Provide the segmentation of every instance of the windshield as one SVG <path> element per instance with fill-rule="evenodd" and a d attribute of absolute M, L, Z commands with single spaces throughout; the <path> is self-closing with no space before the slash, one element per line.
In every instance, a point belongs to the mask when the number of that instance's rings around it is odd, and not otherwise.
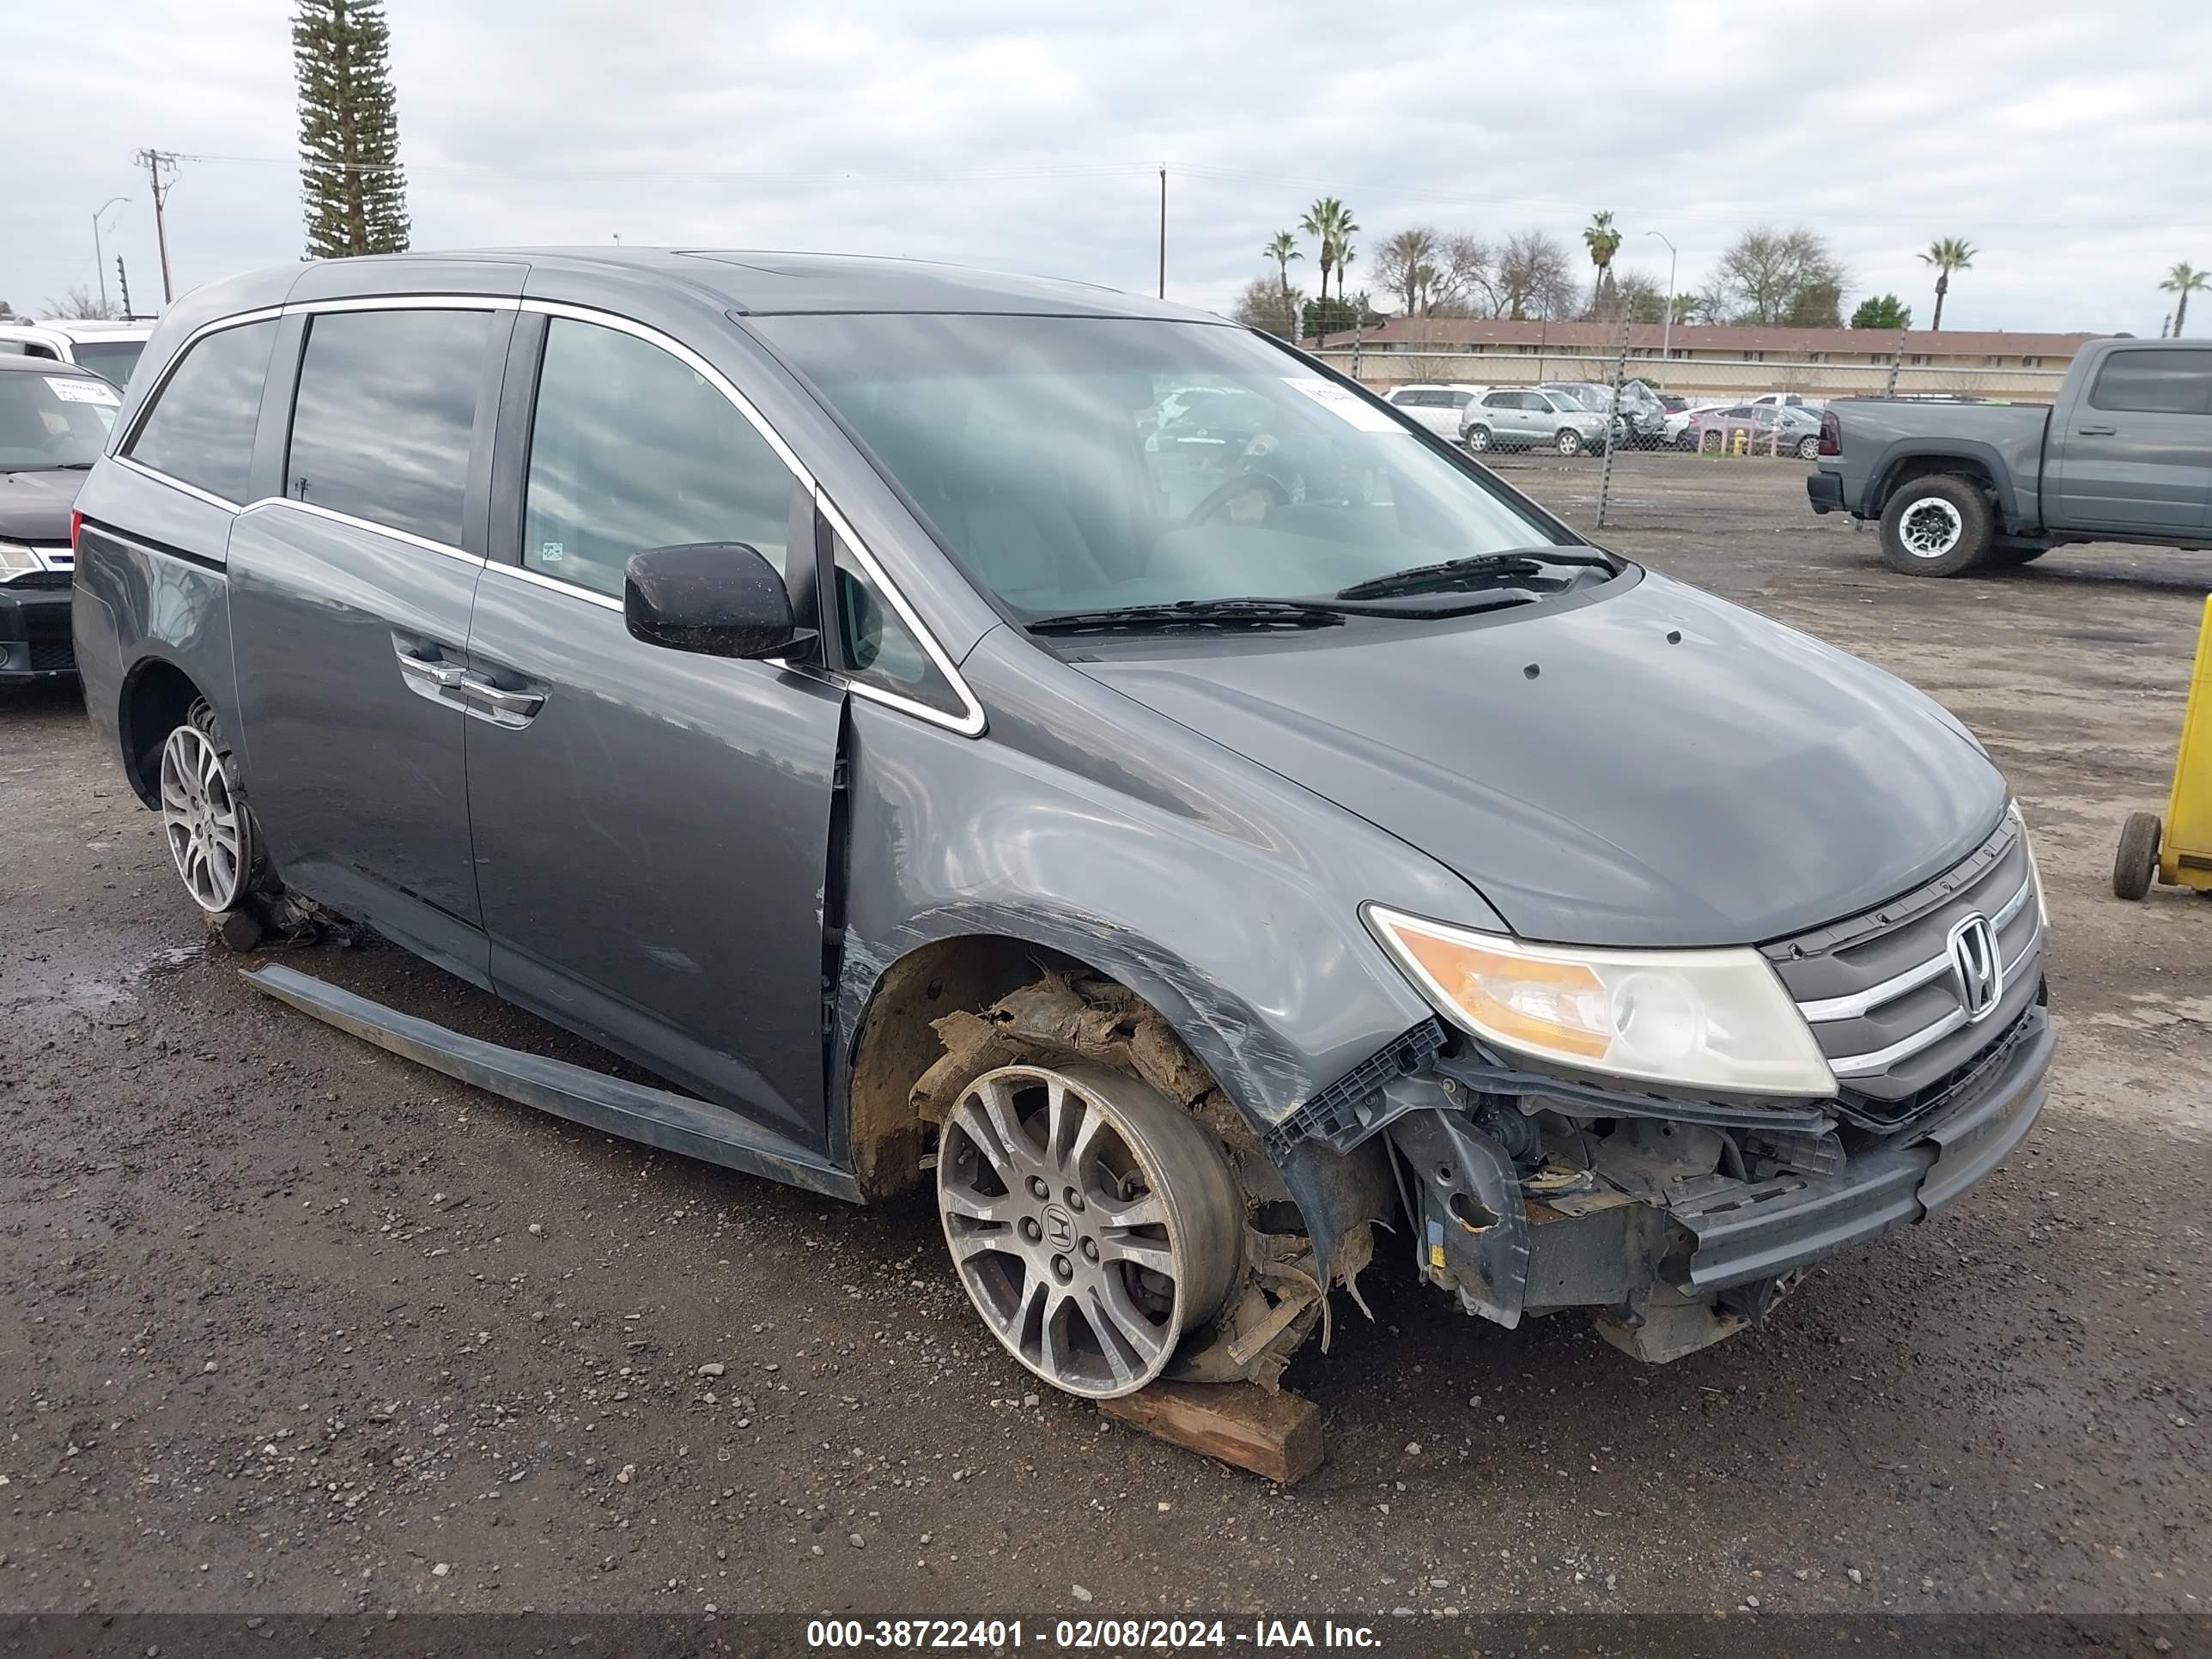
<path fill-rule="evenodd" d="M 960 315 L 842 315 L 759 317 L 753 325 L 855 433 L 971 574 L 1024 621 L 1081 611 L 1236 598 L 1330 595 L 1388 574 L 1489 553 L 1573 544 L 1433 448 L 1390 414 L 1241 329 L 1177 321 Z"/>
<path fill-rule="evenodd" d="M 125 386 L 147 343 L 143 340 L 94 339 L 76 341 L 70 349 L 76 362 L 118 386 Z"/>
<path fill-rule="evenodd" d="M 102 380 L 76 373 L 49 374 L 9 370 L 0 373 L 0 470 L 19 471 L 90 465 L 101 453 L 121 401 L 114 388 Z"/>

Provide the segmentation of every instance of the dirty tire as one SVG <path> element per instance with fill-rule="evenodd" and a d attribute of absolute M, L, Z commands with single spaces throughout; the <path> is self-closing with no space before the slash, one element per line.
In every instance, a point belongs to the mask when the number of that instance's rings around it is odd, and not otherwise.
<path fill-rule="evenodd" d="M 1492 434 L 1488 428 L 1478 425 L 1471 428 L 1466 435 L 1465 445 L 1471 453 L 1480 453 L 1488 452 L 1492 447 Z"/>
<path fill-rule="evenodd" d="M 206 700 L 196 699 L 185 719 L 163 741 L 157 775 L 158 799 L 165 842 L 186 890 L 204 912 L 216 917 L 248 906 L 257 886 L 265 884 L 269 872 L 245 798 L 236 761 Z"/>
<path fill-rule="evenodd" d="M 1937 473 L 1915 479 L 1893 493 L 1881 517 L 1881 546 L 1885 562 L 1901 573 L 1917 576 L 1948 577 L 1963 574 L 1978 566 L 1988 555 L 1993 531 L 1990 504 L 1978 486 L 1956 475 Z"/>
<path fill-rule="evenodd" d="M 2116 896 L 2135 902 L 2145 898 L 2156 872 L 2162 832 L 2161 820 L 2156 813 L 2139 811 L 2130 814 L 2123 827 L 2113 867 L 2112 885 Z"/>
<path fill-rule="evenodd" d="M 1001 1066 L 963 1089 L 944 1122 L 937 1170 L 940 1218 L 955 1270 L 987 1329 L 1024 1367 L 1056 1388 L 1084 1398 L 1111 1398 L 1139 1390 L 1166 1370 L 1184 1334 L 1200 1328 L 1220 1310 L 1240 1273 L 1245 1209 L 1240 1188 L 1216 1138 L 1179 1104 L 1134 1076 L 1100 1064 L 1075 1062 Z"/>
<path fill-rule="evenodd" d="M 1563 457 L 1571 457 L 1578 454 L 1582 452 L 1583 446 L 1580 434 L 1571 429 L 1562 429 L 1556 434 L 1555 446 L 1557 453 Z"/>

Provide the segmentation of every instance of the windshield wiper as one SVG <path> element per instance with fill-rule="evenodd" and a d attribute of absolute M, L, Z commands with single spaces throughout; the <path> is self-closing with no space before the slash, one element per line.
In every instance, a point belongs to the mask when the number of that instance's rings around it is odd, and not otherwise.
<path fill-rule="evenodd" d="M 1601 554 L 1563 547 L 1522 549 L 1466 556 L 1395 572 L 1349 586 L 1335 594 L 1339 599 L 1354 600 L 1444 592 L 1492 580 L 1525 579 L 1542 574 L 1546 566 L 1613 568 L 1613 560 Z"/>
<path fill-rule="evenodd" d="M 52 470 L 68 470 L 89 471 L 95 463 L 89 461 L 56 463 Z"/>
<path fill-rule="evenodd" d="M 1121 630 L 1156 630 L 1194 627 L 1314 627 L 1341 624 L 1346 611 L 1324 602 L 1257 597 L 1181 601 L 1079 611 L 1048 616 L 1027 624 L 1028 631 L 1039 634 L 1065 634 Z"/>

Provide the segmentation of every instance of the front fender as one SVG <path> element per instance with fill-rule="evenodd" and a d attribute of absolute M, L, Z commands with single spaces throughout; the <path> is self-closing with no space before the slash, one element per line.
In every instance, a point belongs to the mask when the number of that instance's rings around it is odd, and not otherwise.
<path fill-rule="evenodd" d="M 915 948 L 954 935 L 987 934 L 1022 940 L 1083 961 L 1151 1001 L 1253 1123 L 1270 1125 L 1431 1013 L 1426 1003 L 1366 933 L 1358 908 L 1368 899 L 1493 931 L 1504 925 L 1465 881 L 1393 836 L 1079 673 L 1000 629 L 986 638 L 962 666 L 990 714 L 988 735 L 972 740 L 866 702 L 852 704 L 848 763 L 848 848 L 836 1038 L 844 1054 L 883 975 Z"/>

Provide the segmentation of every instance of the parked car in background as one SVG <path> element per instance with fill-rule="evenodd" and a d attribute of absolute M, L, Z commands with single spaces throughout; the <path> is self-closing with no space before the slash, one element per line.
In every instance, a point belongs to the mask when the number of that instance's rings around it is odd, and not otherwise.
<path fill-rule="evenodd" d="M 1462 383 L 1402 386 L 1392 389 L 1384 400 L 1447 441 L 1459 441 L 1465 424 L 1465 411 L 1488 387 Z"/>
<path fill-rule="evenodd" d="M 1492 388 L 1464 410 L 1459 439 L 1472 453 L 1549 447 L 1563 456 L 1572 456 L 1602 446 L 1606 417 L 1585 410 L 1577 401 L 1561 391 L 1532 388 Z"/>
<path fill-rule="evenodd" d="M 1571 399 L 1579 409 L 1602 416 L 1614 408 L 1612 387 L 1591 382 L 1543 382 L 1539 389 Z M 1626 447 L 1631 441 L 1632 428 L 1628 402 L 1625 395 L 1613 422 L 1613 441 L 1616 447 Z M 1591 447 L 1602 447 L 1604 427 L 1601 419 L 1597 437 Z"/>
<path fill-rule="evenodd" d="M 1808 461 L 1817 458 L 1820 419 L 1814 412 L 1797 407 L 1771 404 L 1741 404 L 1706 410 L 1694 417 L 1690 427 L 1696 435 L 1695 448 L 1717 453 L 1735 447 L 1739 434 L 1747 434 L 1749 453 L 1793 455 Z"/>
<path fill-rule="evenodd" d="M 1662 442 L 1670 447 L 1694 450 L 1698 446 L 1698 435 L 1695 425 L 1695 418 L 1701 414 L 1733 406 L 1736 400 L 1723 398 L 1686 401 L 1680 408 L 1669 414 L 1662 427 Z"/>
<path fill-rule="evenodd" d="M 91 724 L 161 830 L 196 909 L 323 905 L 667 1080 L 661 1087 L 447 1027 L 276 963 L 252 982 L 301 1009 L 477 1085 L 583 1123 L 855 1204 L 927 1194 L 939 1210 L 944 1272 L 1015 1363 L 1074 1395 L 1122 1396 L 1170 1372 L 1269 1383 L 1362 1270 L 1403 1272 L 1500 1326 L 1577 1307 L 1632 1355 L 1669 1361 L 1753 1324 L 1821 1258 L 1942 1210 L 1999 1164 L 2042 1109 L 2053 1042 L 2042 996 L 2045 920 L 2027 831 L 2000 770 L 1941 706 L 1881 669 L 1608 552 L 1353 386 L 1264 335 L 1146 297 L 906 260 L 624 247 L 350 259 L 275 267 L 194 289 L 167 317 L 79 501 L 75 623 Z M 1170 389 L 1209 385 L 1260 429 L 1194 503 L 1138 437 Z M 755 1231 L 819 1233 L 811 1203 L 762 1205 Z M 1899 1295 L 1930 1253 L 1900 1251 L 1878 1277 Z"/>
<path fill-rule="evenodd" d="M 1826 407 L 1827 398 L 1792 392 L 1769 392 L 1746 400 L 1755 405 L 1770 405 L 1817 410 Z"/>
<path fill-rule="evenodd" d="M 2024 564 L 2055 546 L 2083 542 L 2125 542 L 2200 550 L 2212 544 L 2212 340 L 2150 341 L 2120 337 L 2091 341 L 2072 359 L 2052 407 L 1959 401 L 1850 399 L 1832 404 L 1821 418 L 1818 469 L 1806 482 L 1812 508 L 1880 521 L 1884 558 L 1894 568 L 1914 575 L 1954 576 L 1984 564 Z"/>
<path fill-rule="evenodd" d="M 153 329 L 153 323 L 79 319 L 0 324 L 0 356 L 16 356 L 76 364 L 100 375 L 119 388 L 125 386 Z"/>
<path fill-rule="evenodd" d="M 0 355 L 0 685 L 15 685 L 75 673 L 71 638 L 72 506 L 81 486 L 104 448 L 122 400 L 116 387 L 86 369 L 49 359 Z"/>

